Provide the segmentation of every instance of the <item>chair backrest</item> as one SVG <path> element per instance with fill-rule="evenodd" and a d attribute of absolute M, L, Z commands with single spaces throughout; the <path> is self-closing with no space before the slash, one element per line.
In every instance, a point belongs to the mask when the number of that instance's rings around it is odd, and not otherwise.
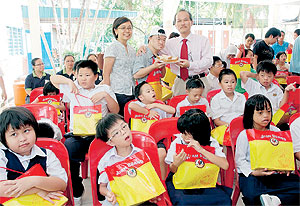
<path fill-rule="evenodd" d="M 207 93 L 207 99 L 210 105 L 211 100 L 213 97 L 214 96 L 217 94 L 222 90 L 220 89 L 215 89 L 217 90 L 212 90 Z"/>
<path fill-rule="evenodd" d="M 287 76 L 286 80 L 287 78 L 287 84 L 290 84 L 296 82 L 296 84 L 300 84 L 300 76 Z"/>
<path fill-rule="evenodd" d="M 33 89 L 30 94 L 30 103 L 34 101 L 39 95 L 43 94 L 43 87 L 40 87 Z"/>
<path fill-rule="evenodd" d="M 291 123 L 295 120 L 300 117 L 300 112 L 294 114 L 290 117 L 289 121 L 289 125 L 291 125 Z"/>
<path fill-rule="evenodd" d="M 183 95 L 173 96 L 169 101 L 169 105 L 175 108 L 176 109 L 178 103 L 182 101 L 186 98 L 187 94 Z"/>
<path fill-rule="evenodd" d="M 62 166 L 66 171 L 68 178 L 68 182 L 65 194 L 68 199 L 68 203 L 67 201 L 66 205 L 74 205 L 73 193 L 71 177 L 70 168 L 69 157 L 68 152 L 65 146 L 60 142 L 54 139 L 48 138 L 37 138 L 36 145 L 43 148 L 51 150 L 56 156 L 60 161 Z"/>
<path fill-rule="evenodd" d="M 113 147 L 107 145 L 106 143 L 99 139 L 94 139 L 90 146 L 88 156 L 89 154 L 90 171 L 91 183 L 93 200 L 93 204 L 94 206 L 101 205 L 99 201 L 98 202 L 98 197 L 97 192 L 99 188 L 97 186 L 97 167 L 100 160 L 107 151 Z M 132 143 L 137 147 L 142 149 L 147 153 L 150 158 L 151 162 L 157 173 L 161 180 L 161 175 L 159 161 L 158 153 L 156 143 L 152 137 L 148 134 L 141 132 L 136 131 L 132 131 L 133 140 Z"/>
<path fill-rule="evenodd" d="M 300 106 L 300 88 L 298 88 L 294 91 L 290 91 L 289 94 L 288 103 L 290 104 L 294 104 L 298 110 Z"/>
<path fill-rule="evenodd" d="M 230 128 L 229 126 L 230 134 L 233 145 L 236 145 L 236 141 L 238 136 L 240 133 L 240 132 L 244 130 L 243 121 L 243 116 L 239 116 L 241 117 L 238 117 L 234 119 L 230 122 Z"/>
<path fill-rule="evenodd" d="M 58 125 L 58 116 L 57 111 L 55 107 L 49 104 L 26 104 L 21 106 L 24 107 L 30 110 L 33 114 L 37 120 L 44 118 L 50 119 L 54 124 Z"/>
<path fill-rule="evenodd" d="M 124 107 L 124 120 L 128 123 L 129 123 L 130 117 L 129 109 L 128 106 L 131 102 L 135 101 L 139 101 L 136 99 L 134 100 L 132 100 L 126 103 Z"/>

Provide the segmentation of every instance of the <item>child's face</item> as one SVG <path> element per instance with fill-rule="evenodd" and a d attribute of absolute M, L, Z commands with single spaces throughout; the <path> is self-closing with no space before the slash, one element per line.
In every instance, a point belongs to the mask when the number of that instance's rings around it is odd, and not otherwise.
<path fill-rule="evenodd" d="M 224 68 L 222 62 L 223 61 L 218 60 L 220 61 L 216 61 L 214 65 L 212 65 L 211 69 L 210 67 L 210 71 L 214 76 L 218 77 L 220 73 Z"/>
<path fill-rule="evenodd" d="M 165 47 L 166 37 L 167 36 L 159 35 L 156 35 L 152 36 L 148 39 L 150 40 L 149 43 L 150 44 L 152 45 L 154 49 L 159 50 L 163 49 Z"/>
<path fill-rule="evenodd" d="M 281 56 L 280 54 L 279 61 L 281 62 L 285 62 L 287 58 L 288 57 L 284 54 L 282 54 Z"/>
<path fill-rule="evenodd" d="M 225 94 L 232 94 L 234 91 L 236 86 L 236 82 L 237 83 L 235 78 L 234 75 L 230 74 L 231 75 L 224 75 L 221 80 L 220 85 Z"/>
<path fill-rule="evenodd" d="M 148 84 L 144 84 L 140 89 L 141 89 L 141 93 L 139 97 L 140 100 L 145 104 L 150 104 L 155 102 L 156 100 L 156 95 L 154 90 L 152 86 Z"/>
<path fill-rule="evenodd" d="M 252 51 L 248 51 L 247 56 L 246 54 L 246 58 L 250 58 L 250 64 L 254 64 L 253 63 L 254 56 Z"/>
<path fill-rule="evenodd" d="M 97 74 L 95 75 L 91 69 L 86 67 L 84 68 L 80 68 L 77 75 L 77 78 L 79 85 L 85 89 L 91 89 L 95 87 L 95 82 L 97 78 Z"/>
<path fill-rule="evenodd" d="M 132 142 L 132 135 L 129 127 L 127 123 L 122 120 L 119 120 L 107 131 L 109 140 L 107 142 L 110 146 L 123 147 L 121 148 L 129 146 Z"/>
<path fill-rule="evenodd" d="M 261 130 L 264 130 L 269 123 L 270 123 L 272 116 L 271 108 L 270 105 L 268 105 L 266 106 L 268 107 L 263 110 L 258 110 L 260 111 L 254 110 L 253 119 L 253 128 Z"/>
<path fill-rule="evenodd" d="M 48 92 L 47 94 L 48 96 L 52 96 L 57 95 L 56 92 Z"/>
<path fill-rule="evenodd" d="M 185 143 L 189 143 L 191 139 L 192 140 L 193 140 L 193 136 L 189 133 L 182 133 L 181 136 Z"/>
<path fill-rule="evenodd" d="M 261 85 L 267 88 L 269 88 L 274 78 L 274 74 L 271 72 L 268 73 L 264 71 L 260 71 L 258 74 L 257 78 Z"/>
<path fill-rule="evenodd" d="M 196 103 L 200 100 L 204 89 L 202 88 L 193 88 L 191 89 L 190 89 L 186 91 L 188 96 L 188 99 L 191 104 L 195 104 Z"/>
<path fill-rule="evenodd" d="M 22 127 L 19 129 L 13 129 L 10 124 L 5 134 L 5 137 L 8 148 L 12 150 L 14 152 L 22 156 L 29 155 L 30 155 L 33 146 L 34 146 L 36 139 L 36 135 L 34 130 L 32 126 L 27 125 Z"/>

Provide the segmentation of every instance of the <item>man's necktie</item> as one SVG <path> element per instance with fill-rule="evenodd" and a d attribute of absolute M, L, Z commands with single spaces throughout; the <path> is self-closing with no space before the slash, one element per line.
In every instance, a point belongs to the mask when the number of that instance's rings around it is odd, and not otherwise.
<path fill-rule="evenodd" d="M 183 41 L 181 49 L 181 54 L 180 58 L 183 59 L 189 60 L 188 59 L 188 50 L 186 42 L 187 42 L 187 39 L 183 39 Z M 185 81 L 188 77 L 188 69 L 186 68 L 181 67 L 180 70 L 180 77 Z"/>

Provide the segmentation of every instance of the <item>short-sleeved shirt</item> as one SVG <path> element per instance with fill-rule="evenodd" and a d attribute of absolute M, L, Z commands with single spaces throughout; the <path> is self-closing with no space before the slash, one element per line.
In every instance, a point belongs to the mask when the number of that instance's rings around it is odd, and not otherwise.
<path fill-rule="evenodd" d="M 136 53 L 134 49 L 131 46 L 127 45 L 128 54 L 127 52 L 124 45 L 118 41 L 115 40 L 106 50 L 104 54 L 104 58 L 111 57 L 115 58 L 115 60 L 110 76 L 110 81 L 111 87 L 114 92 L 119 94 L 132 95 L 133 93 L 134 82 L 133 75 L 133 70 Z"/>
<path fill-rule="evenodd" d="M 279 109 L 279 105 L 283 97 L 283 91 L 276 85 L 272 83 L 271 82 L 271 86 L 268 90 L 257 81 L 254 80 L 250 78 L 249 77 L 247 81 L 244 85 L 242 81 L 242 87 L 246 90 L 250 97 L 256 94 L 261 94 L 266 96 L 270 101 L 272 105 L 272 108 L 273 114 Z"/>
<path fill-rule="evenodd" d="M 207 80 L 210 85 L 210 90 L 222 89 L 221 88 L 221 86 L 220 86 L 218 77 L 217 77 L 213 75 L 209 72 L 207 76 L 206 75 Z"/>
<path fill-rule="evenodd" d="M 161 119 L 168 118 L 172 116 L 172 114 L 170 114 L 158 108 L 154 108 L 150 110 L 156 111 L 159 115 L 161 117 L 158 119 Z M 143 103 L 139 101 L 135 101 L 132 103 L 134 103 L 142 107 L 146 107 L 146 104 Z M 127 109 L 129 110 L 129 114 L 131 114 L 131 109 Z"/>
<path fill-rule="evenodd" d="M 299 117 L 293 121 L 290 126 L 290 130 L 293 143 L 293 147 L 294 153 L 299 152 L 300 152 L 300 117 Z"/>
<path fill-rule="evenodd" d="M 94 104 L 90 99 L 92 96 L 100 92 L 107 92 L 117 103 L 116 97 L 112 90 L 111 90 L 110 86 L 106 85 L 95 85 L 94 89 L 88 90 L 83 88 L 79 85 L 77 80 L 74 82 L 78 89 L 80 95 L 76 95 L 73 93 L 71 93 L 70 88 L 68 84 L 60 84 L 60 92 L 64 94 L 70 101 L 70 131 L 73 131 L 73 112 L 74 106 L 93 106 Z M 103 99 L 99 101 L 94 105 L 101 105 L 102 109 L 102 117 L 103 117 L 109 112 L 108 109 L 106 100 L 103 97 Z"/>
<path fill-rule="evenodd" d="M 0 68 L 0 77 L 4 76 L 3 75 L 3 72 L 1 66 Z"/>
<path fill-rule="evenodd" d="M 117 152 L 116 148 L 114 147 L 105 153 L 103 157 L 100 160 L 98 164 L 97 168 L 99 172 L 98 184 L 102 183 L 107 184 L 107 188 L 110 192 L 111 190 L 107 174 L 106 175 L 105 168 L 108 166 L 110 166 L 118 162 L 120 162 L 131 156 L 140 151 L 141 151 L 141 149 L 136 147 L 132 144 L 131 143 L 132 150 L 130 154 L 128 156 L 124 157 L 118 155 Z M 102 205 L 112 205 L 111 203 L 106 200 L 105 199 L 102 203 Z"/>
<path fill-rule="evenodd" d="M 213 120 L 218 118 L 222 121 L 229 123 L 235 118 L 241 116 L 242 114 L 243 116 L 246 99 L 244 95 L 234 91 L 234 95 L 233 100 L 227 97 L 223 90 L 222 90 L 212 98 L 211 102 L 212 118 Z"/>
<path fill-rule="evenodd" d="M 237 168 L 238 173 L 243 173 L 247 178 L 253 170 L 251 169 L 250 156 L 250 148 L 246 132 L 246 130 L 243 130 L 239 135 L 237 139 L 236 145 L 236 149 L 235 160 Z M 280 131 L 277 127 L 270 125 L 270 131 Z"/>
<path fill-rule="evenodd" d="M 262 40 L 260 41 L 254 45 L 253 51 L 254 55 L 256 55 L 258 56 L 257 61 L 257 65 L 260 61 L 267 60 L 272 60 L 274 56 L 274 49 L 273 51 L 272 47 L 268 46 L 264 40 Z"/>
<path fill-rule="evenodd" d="M 66 77 L 72 80 L 72 81 L 76 81 L 74 80 L 76 79 L 73 73 L 70 74 L 72 75 L 68 75 L 66 72 L 66 70 L 64 67 L 63 69 L 55 74 L 60 75 L 61 75 Z"/>
<path fill-rule="evenodd" d="M 182 134 L 177 134 L 174 136 L 178 137 L 171 143 L 169 150 L 168 148 L 166 159 L 165 157 L 165 163 L 169 165 L 173 162 L 173 157 L 176 153 L 176 144 L 180 144 L 187 145 L 187 144 L 183 139 L 181 135 Z M 222 152 L 222 148 L 219 144 L 214 138 L 210 137 L 210 142 L 211 140 L 210 146 L 215 148 L 215 155 L 221 157 L 226 157 L 224 153 Z"/>
<path fill-rule="evenodd" d="M 44 81 L 49 80 L 50 80 L 50 74 L 48 74 L 44 72 L 41 78 L 40 78 L 36 75 L 34 71 L 33 72 L 33 73 L 28 75 L 25 80 L 25 89 L 33 90 L 34 89 L 40 87 L 44 87 L 44 86 L 46 82 Z"/>
<path fill-rule="evenodd" d="M 283 40 L 283 44 L 281 45 L 277 42 L 272 45 L 272 49 L 274 50 L 274 58 L 275 58 L 278 52 L 284 52 L 288 49 L 289 43 L 284 41 Z"/>
<path fill-rule="evenodd" d="M 209 118 L 211 115 L 211 110 L 208 102 L 206 98 L 202 97 L 197 103 L 193 104 L 190 103 L 188 99 L 188 95 L 186 98 L 177 104 L 176 111 L 176 115 L 174 116 L 179 117 L 180 115 L 180 109 L 181 107 L 190 106 L 201 105 L 205 105 L 206 107 L 206 112 Z"/>
<path fill-rule="evenodd" d="M 46 149 L 46 154 L 36 145 L 34 145 L 29 156 L 22 156 L 10 150 L 13 154 L 15 154 L 26 171 L 31 159 L 32 159 L 36 156 L 47 157 L 46 160 L 46 173 L 50 176 L 58 177 L 67 183 L 67 175 L 65 170 L 61 165 L 60 161 L 52 151 L 48 149 Z M 0 143 L 0 167 L 6 167 L 7 163 L 8 163 L 8 159 L 6 158 L 4 150 L 8 150 L 7 149 L 4 145 Z M 7 180 L 7 173 L 5 169 L 0 168 L 0 181 L 3 180 Z"/>

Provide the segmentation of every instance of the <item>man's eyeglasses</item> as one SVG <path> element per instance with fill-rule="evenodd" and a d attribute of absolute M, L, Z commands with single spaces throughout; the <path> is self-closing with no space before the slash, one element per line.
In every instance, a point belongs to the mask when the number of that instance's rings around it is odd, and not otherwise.
<path fill-rule="evenodd" d="M 124 131 L 125 131 L 129 129 L 129 127 L 127 123 L 124 123 L 119 130 L 114 130 L 111 135 L 111 137 L 107 140 L 110 141 L 114 138 L 121 135 L 123 130 Z"/>

